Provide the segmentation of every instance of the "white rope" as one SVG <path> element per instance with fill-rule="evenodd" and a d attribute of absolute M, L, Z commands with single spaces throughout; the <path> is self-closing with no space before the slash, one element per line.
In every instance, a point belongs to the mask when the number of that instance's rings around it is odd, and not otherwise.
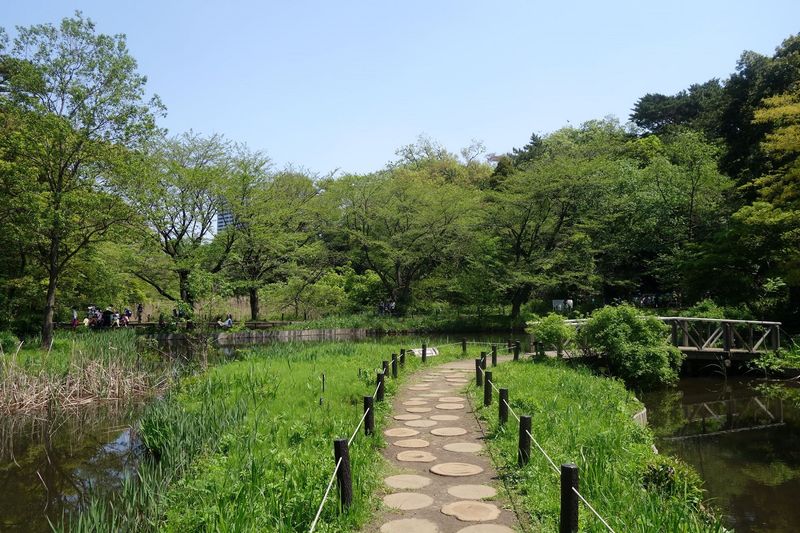
<path fill-rule="evenodd" d="M 509 404 L 505 399 L 502 400 L 508 408 L 511 413 L 518 422 L 520 421 L 520 419 L 513 410 Z"/>
<path fill-rule="evenodd" d="M 527 429 L 526 432 L 532 440 L 539 450 L 545 457 L 553 468 L 555 472 L 561 474 L 559 469 L 554 462 L 532 435 Z"/>
<path fill-rule="evenodd" d="M 611 533 L 616 533 L 611 527 L 602 517 L 591 505 L 578 491 L 575 487 L 572 487 L 572 490 L 594 514 L 603 524 Z"/>
<path fill-rule="evenodd" d="M 380 383 L 376 388 L 372 396 L 373 400 L 376 397 L 377 393 L 380 388 Z"/>
<path fill-rule="evenodd" d="M 321 502 L 313 522 L 310 528 L 309 533 L 313 533 L 315 529 L 320 516 L 324 505 L 327 499 L 332 486 L 332 485 L 342 461 L 341 456 L 337 462 L 337 463 L 330 480 L 323 498 Z"/>
<path fill-rule="evenodd" d="M 348 446 L 352 443 L 354 439 L 365 419 L 371 408 L 369 408 L 365 410 L 363 415 L 359 423 L 355 429 L 352 435 L 348 441 Z"/>

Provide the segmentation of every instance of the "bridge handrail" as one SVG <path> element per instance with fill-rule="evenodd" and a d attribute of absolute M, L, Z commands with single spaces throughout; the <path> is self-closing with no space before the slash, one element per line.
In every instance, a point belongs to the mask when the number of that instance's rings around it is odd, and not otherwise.
<path fill-rule="evenodd" d="M 730 323 L 775 326 L 781 326 L 783 322 L 749 320 L 729 319 L 707 318 L 697 317 L 663 316 L 656 316 L 654 317 L 664 322 L 671 321 L 711 322 L 718 323 Z M 569 325 L 583 325 L 590 319 L 584 318 L 580 319 L 566 319 L 564 322 Z M 652 316 L 650 315 L 641 315 L 644 316 Z"/>

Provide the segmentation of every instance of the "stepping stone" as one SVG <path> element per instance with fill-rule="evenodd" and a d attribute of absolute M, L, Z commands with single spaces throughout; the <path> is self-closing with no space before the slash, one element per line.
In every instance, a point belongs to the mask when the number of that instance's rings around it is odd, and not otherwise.
<path fill-rule="evenodd" d="M 516 533 L 514 530 L 506 526 L 494 524 L 476 524 L 461 529 L 456 533 Z"/>
<path fill-rule="evenodd" d="M 454 486 L 448 487 L 447 492 L 454 497 L 465 500 L 472 499 L 476 500 L 495 497 L 497 492 L 494 488 L 487 485 L 456 485 Z"/>
<path fill-rule="evenodd" d="M 384 431 L 384 435 L 390 437 L 408 437 L 418 435 L 420 432 L 413 429 L 407 428 L 393 428 Z"/>
<path fill-rule="evenodd" d="M 453 392 L 449 389 L 432 389 L 431 392 L 440 394 L 444 393 Z"/>
<path fill-rule="evenodd" d="M 409 490 L 410 489 L 420 489 L 425 487 L 431 483 L 431 479 L 423 476 L 407 474 L 401 474 L 388 477 L 384 479 L 384 483 L 388 486 L 395 489 Z"/>
<path fill-rule="evenodd" d="M 398 461 L 405 462 L 432 462 L 436 460 L 435 456 L 428 452 L 413 450 L 399 452 L 396 457 Z"/>
<path fill-rule="evenodd" d="M 429 385 L 414 385 L 416 386 L 411 386 L 410 385 L 409 390 L 418 391 L 424 391 L 429 390 Z"/>
<path fill-rule="evenodd" d="M 456 427 L 444 427 L 431 430 L 431 434 L 439 436 L 458 436 L 466 434 L 467 430 L 462 428 Z"/>
<path fill-rule="evenodd" d="M 384 504 L 394 509 L 401 510 L 412 510 L 419 509 L 430 506 L 434 500 L 429 496 L 424 494 L 408 492 L 402 492 L 385 496 L 383 499 Z"/>
<path fill-rule="evenodd" d="M 462 378 L 446 378 L 446 381 L 450 383 L 468 383 L 469 380 Z"/>
<path fill-rule="evenodd" d="M 405 422 L 406 426 L 418 428 L 426 428 L 434 426 L 438 424 L 438 422 L 431 420 L 414 420 L 412 421 Z"/>
<path fill-rule="evenodd" d="M 428 401 L 419 399 L 412 399 L 414 400 L 410 400 L 403 402 L 402 401 L 402 405 L 407 406 L 423 406 L 428 405 Z"/>
<path fill-rule="evenodd" d="M 427 398 L 439 398 L 440 394 L 434 393 L 427 393 L 425 394 L 421 394 L 420 397 Z"/>
<path fill-rule="evenodd" d="M 465 405 L 466 404 L 460 403 L 462 404 L 452 403 L 441 403 L 436 405 L 436 408 L 442 410 L 454 410 L 463 409 Z"/>
<path fill-rule="evenodd" d="M 428 441 L 421 439 L 407 439 L 394 442 L 393 445 L 400 447 L 407 448 L 421 448 L 428 447 L 430 443 Z"/>
<path fill-rule="evenodd" d="M 380 529 L 380 533 L 406 533 L 410 532 L 419 533 L 440 533 L 440 530 L 435 523 L 424 519 L 402 519 L 400 520 L 396 520 L 383 524 Z"/>
<path fill-rule="evenodd" d="M 461 418 L 459 416 L 446 414 L 439 414 L 435 415 L 431 415 L 429 418 L 432 420 L 441 421 L 453 421 L 458 420 Z"/>
<path fill-rule="evenodd" d="M 447 396 L 445 397 L 441 397 L 440 396 L 439 401 L 443 403 L 463 403 L 465 400 L 465 398 L 458 396 Z"/>
<path fill-rule="evenodd" d="M 484 446 L 478 443 L 464 442 L 459 442 L 457 443 L 452 443 L 444 445 L 443 448 L 448 451 L 458 452 L 463 453 L 475 453 L 481 451 Z"/>
<path fill-rule="evenodd" d="M 432 407 L 407 407 L 406 410 L 410 413 L 426 413 L 432 411 Z"/>
<path fill-rule="evenodd" d="M 438 475 L 449 477 L 461 477 L 475 475 L 483 472 L 483 469 L 479 466 L 471 464 L 458 462 L 452 462 L 448 463 L 442 463 L 435 465 L 430 468 L 430 471 Z"/>
<path fill-rule="evenodd" d="M 422 418 L 422 416 L 418 414 L 402 414 L 398 415 L 394 415 L 393 418 L 396 420 L 404 421 L 413 420 L 417 420 Z"/>
<path fill-rule="evenodd" d="M 447 515 L 456 517 L 459 521 L 480 522 L 494 520 L 500 516 L 500 511 L 495 505 L 487 503 L 475 501 L 458 501 L 446 505 L 442 507 L 441 512 Z"/>

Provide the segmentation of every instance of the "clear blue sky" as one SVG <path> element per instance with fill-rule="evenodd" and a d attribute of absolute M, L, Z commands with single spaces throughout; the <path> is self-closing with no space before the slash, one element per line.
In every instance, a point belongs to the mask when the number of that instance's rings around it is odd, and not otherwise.
<path fill-rule="evenodd" d="M 149 79 L 149 89 L 161 96 L 169 111 L 162 124 L 175 134 L 190 129 L 204 133 L 220 133 L 268 153 L 278 165 L 293 163 L 324 174 L 335 169 L 356 172 L 376 170 L 395 157 L 394 150 L 426 133 L 454 152 L 479 138 L 490 152 L 502 153 L 525 143 L 532 132 L 546 133 L 563 126 L 613 114 L 625 122 L 636 99 L 648 92 L 673 93 L 691 84 L 731 74 L 743 49 L 770 55 L 783 39 L 800 30 L 800 0 L 625 2 L 468 1 L 464 0 L 345 1 L 263 0 L 212 2 L 181 0 L 5 0 L 0 11 L 0 25 L 12 31 L 14 26 L 57 21 L 80 8 L 103 33 L 126 33 L 130 50 Z"/>

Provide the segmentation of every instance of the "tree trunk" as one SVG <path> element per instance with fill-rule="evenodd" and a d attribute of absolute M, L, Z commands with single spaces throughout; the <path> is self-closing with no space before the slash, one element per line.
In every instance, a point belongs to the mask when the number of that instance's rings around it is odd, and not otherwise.
<path fill-rule="evenodd" d="M 512 308 L 511 309 L 511 318 L 519 318 L 521 310 L 521 306 L 528 301 L 530 294 L 531 290 L 529 286 L 524 286 L 516 289 L 513 293 L 511 299 Z"/>
<path fill-rule="evenodd" d="M 194 303 L 191 298 L 189 287 L 189 275 L 191 273 L 187 270 L 179 270 L 178 273 L 179 277 L 180 299 L 184 302 L 188 304 L 190 308 L 194 309 Z"/>
<path fill-rule="evenodd" d="M 251 315 L 251 320 L 256 321 L 258 320 L 259 312 L 259 297 L 257 288 L 251 287 L 249 290 L 249 299 Z"/>
<path fill-rule="evenodd" d="M 54 323 L 53 322 L 55 301 L 57 282 L 57 274 L 51 271 L 49 278 L 42 328 L 42 348 L 49 348 L 53 338 Z"/>

